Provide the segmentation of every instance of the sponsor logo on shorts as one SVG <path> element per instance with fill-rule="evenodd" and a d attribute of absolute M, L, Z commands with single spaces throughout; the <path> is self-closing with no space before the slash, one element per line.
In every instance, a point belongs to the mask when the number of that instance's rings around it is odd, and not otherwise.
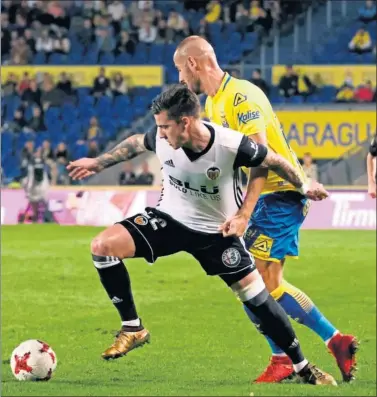
<path fill-rule="evenodd" d="M 148 219 L 144 216 L 138 216 L 134 219 L 134 223 L 140 226 L 144 226 L 148 224 Z"/>
<path fill-rule="evenodd" d="M 245 113 L 238 113 L 237 115 L 239 124 L 246 124 L 250 121 L 255 120 L 260 118 L 260 112 L 258 111 L 248 111 Z"/>
<path fill-rule="evenodd" d="M 211 167 L 207 169 L 206 173 L 207 177 L 211 180 L 215 180 L 220 176 L 221 172 L 221 170 L 217 167 Z"/>
<path fill-rule="evenodd" d="M 237 249 L 233 248 L 228 248 L 223 252 L 222 257 L 222 261 L 224 265 L 230 268 L 234 268 L 238 266 L 241 261 L 241 257 L 240 253 Z"/>
<path fill-rule="evenodd" d="M 251 247 L 250 251 L 254 254 L 259 258 L 264 259 L 268 259 L 270 256 L 271 250 L 273 243 L 274 240 L 271 238 L 262 234 L 259 234 L 259 235 L 255 240 Z"/>

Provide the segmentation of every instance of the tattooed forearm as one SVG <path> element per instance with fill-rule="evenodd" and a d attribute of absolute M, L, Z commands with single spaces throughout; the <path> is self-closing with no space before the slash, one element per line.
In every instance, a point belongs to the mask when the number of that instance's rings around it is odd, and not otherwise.
<path fill-rule="evenodd" d="M 140 154 L 146 151 L 144 144 L 144 134 L 136 134 L 126 139 L 112 149 L 108 152 L 96 158 L 100 170 L 110 167 L 120 162 L 126 161 L 134 158 Z"/>
<path fill-rule="evenodd" d="M 263 167 L 266 167 L 274 172 L 282 178 L 290 183 L 297 188 L 302 188 L 304 181 L 298 170 L 293 167 L 288 161 L 281 156 L 269 150 L 267 155 L 265 159 L 262 164 Z"/>

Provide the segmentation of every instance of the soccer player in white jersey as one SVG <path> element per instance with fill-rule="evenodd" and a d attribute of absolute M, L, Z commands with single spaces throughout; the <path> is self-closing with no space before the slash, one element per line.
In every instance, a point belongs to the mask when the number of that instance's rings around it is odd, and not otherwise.
<path fill-rule="evenodd" d="M 147 150 L 155 152 L 162 166 L 163 184 L 160 200 L 155 208 L 149 208 L 108 228 L 97 236 L 91 243 L 92 258 L 103 285 L 121 317 L 122 327 L 113 344 L 101 355 L 105 359 L 115 359 L 126 354 L 131 350 L 149 341 L 150 335 L 143 325 L 137 313 L 131 289 L 129 275 L 122 259 L 143 257 L 149 262 L 153 262 L 159 257 L 170 255 L 180 251 L 187 251 L 197 260 L 208 275 L 217 275 L 228 285 L 235 294 L 261 321 L 261 329 L 284 350 L 291 359 L 296 372 L 303 382 L 317 385 L 322 384 L 336 385 L 335 379 L 308 362 L 303 355 L 298 341 L 285 312 L 267 291 L 262 278 L 256 269 L 253 257 L 246 249 L 242 238 L 234 236 L 224 237 L 218 227 L 242 205 L 242 198 L 238 176 L 240 167 L 268 167 L 299 189 L 303 188 L 304 183 L 300 174 L 282 157 L 269 150 L 266 146 L 254 143 L 242 134 L 214 124 L 202 122 L 200 118 L 200 106 L 197 96 L 184 85 L 178 84 L 161 94 L 153 103 L 152 107 L 158 131 L 144 135 L 135 135 L 128 138 L 109 152 L 94 159 L 83 158 L 70 163 L 67 167 L 73 179 L 81 179 L 123 161 L 131 159 Z"/>

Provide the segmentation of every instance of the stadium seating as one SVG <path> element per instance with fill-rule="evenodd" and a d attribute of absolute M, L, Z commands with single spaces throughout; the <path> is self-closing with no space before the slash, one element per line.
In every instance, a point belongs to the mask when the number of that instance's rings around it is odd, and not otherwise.
<path fill-rule="evenodd" d="M 19 163 L 13 160 L 23 147 L 27 140 L 34 140 L 37 147 L 46 139 L 50 140 L 54 148 L 59 142 L 64 141 L 73 157 L 86 154 L 87 145 L 77 141 L 85 140 L 90 118 L 96 116 L 103 132 L 97 139 L 101 148 L 110 140 L 115 139 L 121 129 L 130 127 L 134 121 L 145 114 L 153 98 L 161 91 L 161 87 L 132 87 L 129 94 L 112 97 L 104 96 L 96 100 L 91 94 L 92 87 L 78 87 L 76 91 L 77 103 L 65 103 L 59 108 L 50 108 L 45 112 L 44 120 L 47 131 L 32 133 L 13 134 L 5 128 L 2 137 L 2 166 L 7 177 L 17 173 Z M 116 55 L 112 53 L 99 53 L 98 46 L 94 42 L 86 52 L 75 33 L 76 25 L 71 22 L 71 29 L 68 33 L 71 45 L 69 54 L 65 55 L 55 53 L 48 57 L 42 52 L 34 52 L 32 65 L 106 65 L 164 65 L 164 83 L 173 83 L 178 81 L 178 73 L 173 63 L 173 56 L 177 43 L 137 43 L 134 55 L 123 53 Z M 259 35 L 255 32 L 249 32 L 243 35 L 238 32 L 235 23 L 224 23 L 222 21 L 209 24 L 209 35 L 221 65 L 237 64 L 260 45 Z M 334 28 L 334 35 L 323 42 L 314 45 L 314 61 L 318 64 L 371 64 L 375 62 L 375 55 L 371 53 L 360 55 L 353 54 L 348 51 L 348 43 L 361 24 L 356 23 Z M 22 104 L 18 95 L 5 95 L 1 103 L 2 121 L 12 122 L 15 110 Z M 183 15 L 193 32 L 197 31 L 200 21 L 205 15 L 204 10 L 194 11 L 185 11 L 183 2 L 175 1 L 175 9 Z M 324 86 L 306 99 L 306 103 L 313 104 L 333 101 L 337 87 Z M 276 87 L 271 87 L 270 99 L 273 104 L 287 103 L 297 105 L 304 102 L 303 97 L 295 97 L 284 100 Z M 162 0 L 153 2 L 166 18 L 172 7 L 172 2 Z M 376 20 L 366 26 L 375 45 L 376 39 Z M 32 107 L 26 107 L 24 114 L 26 121 L 32 118 Z"/>

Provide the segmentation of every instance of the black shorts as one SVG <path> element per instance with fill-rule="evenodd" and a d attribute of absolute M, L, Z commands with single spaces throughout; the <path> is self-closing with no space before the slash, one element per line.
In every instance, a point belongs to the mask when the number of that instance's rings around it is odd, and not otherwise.
<path fill-rule="evenodd" d="M 182 251 L 188 252 L 196 258 L 200 263 L 202 267 L 208 275 L 218 275 L 239 274 L 243 277 L 255 269 L 255 263 L 253 258 L 244 246 L 243 239 L 236 237 L 223 237 L 222 234 L 211 234 L 195 231 L 188 228 L 168 215 L 153 208 L 146 208 L 145 212 L 128 218 L 118 223 L 124 226 L 130 233 L 133 238 L 136 247 L 135 258 L 144 258 L 150 263 L 154 263 L 158 257 L 162 257 Z"/>

